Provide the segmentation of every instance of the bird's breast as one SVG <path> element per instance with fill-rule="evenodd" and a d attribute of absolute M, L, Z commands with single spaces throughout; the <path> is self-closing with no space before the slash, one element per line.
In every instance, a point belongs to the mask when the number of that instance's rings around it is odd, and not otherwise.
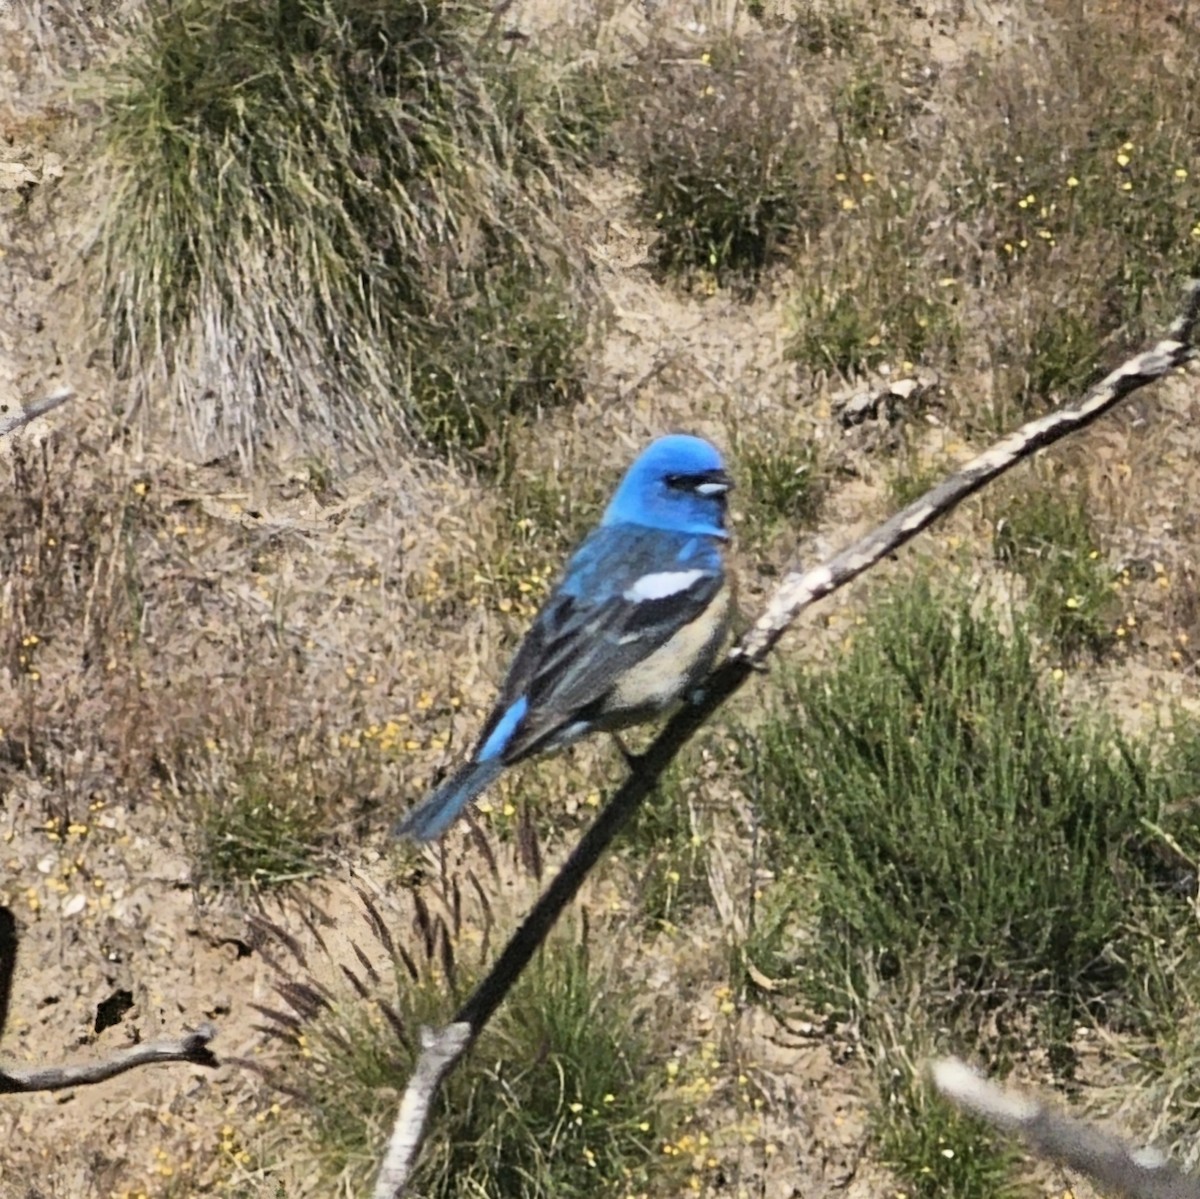
<path fill-rule="evenodd" d="M 671 638 L 646 658 L 625 672 L 617 682 L 606 705 L 606 713 L 618 719 L 625 716 L 636 719 L 642 714 L 660 711 L 682 697 L 700 682 L 709 671 L 727 632 L 732 606 L 732 592 L 727 582 L 699 616 L 676 631 Z"/>

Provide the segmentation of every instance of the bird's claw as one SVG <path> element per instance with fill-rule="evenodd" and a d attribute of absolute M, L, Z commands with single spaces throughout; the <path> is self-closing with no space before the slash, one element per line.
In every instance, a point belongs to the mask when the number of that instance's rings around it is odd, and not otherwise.
<path fill-rule="evenodd" d="M 619 735 L 615 732 L 610 735 L 621 753 L 628 767 L 631 771 L 635 771 L 641 764 L 643 755 L 634 753 L 628 749 Z"/>

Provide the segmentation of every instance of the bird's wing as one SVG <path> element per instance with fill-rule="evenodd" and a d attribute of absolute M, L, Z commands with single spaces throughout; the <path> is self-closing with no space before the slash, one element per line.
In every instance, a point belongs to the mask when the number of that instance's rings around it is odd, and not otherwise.
<path fill-rule="evenodd" d="M 700 616 L 720 591 L 724 580 L 719 550 L 695 538 L 677 538 L 659 532 L 604 528 L 588 539 L 569 563 L 563 580 L 547 600 L 513 660 L 495 711 L 481 738 L 482 745 L 516 702 L 526 700 L 525 711 L 502 750 L 503 761 L 510 764 L 553 744 L 556 737 L 575 724 L 591 722 L 621 676 L 670 640 L 674 633 Z"/>

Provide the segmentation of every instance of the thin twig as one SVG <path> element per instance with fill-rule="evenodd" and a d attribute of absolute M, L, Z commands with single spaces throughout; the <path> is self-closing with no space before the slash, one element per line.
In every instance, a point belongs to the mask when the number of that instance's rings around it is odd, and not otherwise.
<path fill-rule="evenodd" d="M 37 418 L 51 411 L 65 403 L 76 394 L 71 387 L 61 387 L 39 400 L 33 401 L 13 411 L 0 411 L 0 437 L 6 436 Z"/>
<path fill-rule="evenodd" d="M 1029 1097 L 1003 1090 L 957 1059 L 949 1058 L 932 1063 L 931 1072 L 936 1087 L 944 1096 L 958 1106 L 976 1114 L 1004 1132 L 1021 1136 L 1036 1154 L 1087 1175 L 1107 1193 L 1135 1199 L 1200 1199 L 1200 1181 L 1187 1177 L 1155 1149 L 1134 1150 L 1114 1136 L 1089 1123 L 1074 1119 Z"/>
<path fill-rule="evenodd" d="M 1087 393 L 1083 400 L 1028 423 L 993 446 L 882 525 L 825 564 L 803 573 L 791 567 L 767 604 L 767 609 L 733 653 L 760 664 L 804 608 L 845 584 L 894 551 L 962 501 L 1035 452 L 1091 424 L 1128 395 L 1189 362 L 1197 355 L 1192 340 L 1200 313 L 1200 280 L 1191 280 L 1186 287 L 1183 307 L 1164 340 L 1121 364 Z"/>
<path fill-rule="evenodd" d="M 168 1062 L 186 1062 L 211 1068 L 219 1064 L 208 1045 L 216 1035 L 216 1028 L 206 1023 L 177 1039 L 165 1039 L 133 1046 L 96 1062 L 72 1066 L 16 1068 L 0 1066 L 0 1094 L 9 1093 L 48 1091 L 98 1083 L 140 1066 Z"/>
<path fill-rule="evenodd" d="M 405 1094 L 387 1153 L 388 1170 L 377 1178 L 374 1199 L 396 1199 L 405 1192 L 437 1088 L 492 1016 L 600 857 L 690 737 L 755 673 L 804 608 L 840 587 L 892 553 L 976 491 L 1039 450 L 1095 421 L 1122 399 L 1195 358 L 1191 342 L 1200 313 L 1200 279 L 1187 285 L 1182 311 L 1164 340 L 1126 361 L 1091 390 L 1081 402 L 1024 425 L 884 524 L 827 562 L 806 572 L 789 569 L 760 619 L 708 680 L 703 696 L 674 715 L 594 822 L 455 1018 L 457 1055 L 446 1062 L 446 1031 L 430 1034 L 430 1054 L 438 1054 L 435 1071 L 425 1061 L 423 1052 Z"/>
<path fill-rule="evenodd" d="M 407 1086 L 376 1185 L 375 1194 L 390 1196 L 402 1194 L 423 1137 L 427 1115 L 444 1078 L 463 1054 L 473 1038 L 471 1025 L 454 1023 L 440 1030 L 421 1029 L 421 1052 L 413 1075 Z"/>

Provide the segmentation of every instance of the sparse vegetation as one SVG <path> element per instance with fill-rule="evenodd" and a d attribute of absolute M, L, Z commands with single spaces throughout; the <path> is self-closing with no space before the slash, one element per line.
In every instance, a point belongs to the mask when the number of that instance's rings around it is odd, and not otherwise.
<path fill-rule="evenodd" d="M 653 796 L 641 808 L 626 838 L 630 861 L 629 868 L 638 880 L 637 897 L 640 911 L 648 927 L 671 926 L 685 920 L 689 912 L 710 899 L 706 869 L 707 849 L 704 836 L 694 827 L 687 788 L 677 769 L 668 773 Z"/>
<path fill-rule="evenodd" d="M 797 530 L 811 526 L 817 520 L 830 483 L 824 471 L 819 448 L 813 441 L 802 436 L 785 436 L 759 427 L 751 437 L 735 433 L 732 450 L 736 458 L 736 469 L 744 494 L 739 505 L 746 522 L 739 532 L 750 546 L 766 544 L 774 534 L 785 533 L 792 537 Z"/>
<path fill-rule="evenodd" d="M 152 4 L 107 99 L 106 146 L 117 199 L 107 207 L 100 241 L 104 304 L 119 367 L 139 384 L 165 382 L 179 410 L 174 419 L 198 442 L 252 449 L 284 428 L 308 441 L 431 443 L 442 448 L 481 447 L 500 435 L 506 420 L 577 395 L 587 289 L 554 222 L 556 153 L 526 96 L 536 77 L 487 34 L 488 6 L 354 0 L 277 0 L 250 8 L 227 0 L 189 0 L 181 5 Z"/>
<path fill-rule="evenodd" d="M 997 560 L 1026 580 L 1028 612 L 1033 626 L 1065 660 L 1070 660 L 1083 650 L 1099 656 L 1117 640 L 1118 607 L 1112 571 L 1093 530 L 1086 495 L 1069 493 L 1062 487 L 1043 487 L 1019 493 L 1000 509 L 995 521 L 994 550 Z"/>
<path fill-rule="evenodd" d="M 946 476 L 948 470 L 946 462 L 929 461 L 923 457 L 917 448 L 909 446 L 895 461 L 888 482 L 888 490 L 895 510 L 902 509 L 925 494 Z"/>
<path fill-rule="evenodd" d="M 1011 1145 L 1003 1143 L 979 1121 L 958 1114 L 936 1096 L 931 1096 L 914 1064 L 911 1048 L 897 1046 L 893 1054 L 881 1053 L 877 1066 L 880 1097 L 875 1109 L 874 1124 L 880 1155 L 894 1170 L 913 1199 L 1016 1199 L 1036 1193 L 1020 1179 L 1020 1153 Z M 908 1024 L 904 1032 L 911 1036 L 912 1024 Z"/>
<path fill-rule="evenodd" d="M 619 143 L 640 184 L 638 211 L 655 232 L 655 257 L 661 270 L 684 280 L 752 289 L 764 269 L 777 260 L 791 239 L 819 219 L 826 203 L 813 184 L 809 145 L 816 134 L 799 101 L 788 46 L 774 36 L 745 40 L 724 39 L 691 51 L 656 41 L 643 55 L 633 92 L 639 99 Z"/>
<path fill-rule="evenodd" d="M 162 1071 L 95 1105 L 87 1168 L 112 1199 L 348 1192 L 369 1174 L 412 1051 L 368 996 L 345 997 L 340 967 L 391 996 L 406 1031 L 441 1016 L 528 903 L 510 859 L 534 822 L 548 864 L 560 859 L 625 767 L 601 740 L 513 772 L 478 807 L 478 837 L 395 853 L 385 831 L 477 733 L 505 660 L 635 444 L 666 429 L 696 428 L 729 452 L 740 606 L 754 616 L 774 565 L 818 520 L 820 553 L 921 493 L 993 434 L 1075 395 L 1173 309 L 1179 279 L 1200 263 L 1200 28 L 1153 5 L 1015 4 L 1021 37 L 998 39 L 971 5 L 936 5 L 936 32 L 900 3 L 767 3 L 698 11 L 682 4 L 600 6 L 547 29 L 547 7 L 339 0 L 136 0 L 131 4 L 19 6 L 0 43 L 3 77 L 38 82 L 2 108 L 0 238 L 13 296 L 0 310 L 0 411 L 53 377 L 74 384 L 79 399 L 0 446 L 0 892 L 24 938 L 4 1052 L 45 1058 L 92 1037 L 99 987 L 132 970 L 138 1011 L 108 1041 L 211 1017 L 232 1056 L 256 1041 L 264 959 L 239 914 L 270 910 L 311 955 L 325 941 L 335 982 L 285 1054 L 310 1102 L 265 1109 L 255 1076 L 197 1089 L 189 1072 Z M 866 605 L 853 592 L 822 608 L 641 814 L 579 905 L 580 929 L 556 943 L 459 1076 L 431 1145 L 422 1193 L 725 1195 L 820 1186 L 862 1161 L 898 1194 L 968 1198 L 1024 1193 L 1026 1165 L 929 1099 L 920 1061 L 949 1048 L 1117 1113 L 1135 1135 L 1194 1155 L 1200 980 L 1194 933 L 1200 821 L 1195 800 L 1200 462 L 1190 384 L 1173 379 L 1080 439 L 1063 463 L 969 505 L 919 545 L 938 584 Z M 520 892 L 491 926 L 414 939 L 382 983 L 346 948 L 347 874 L 405 905 L 455 876 L 462 894 Z M 71 1104 L 16 1116 L 0 1170 L 79 1199 Z M 939 376 L 936 403 L 896 407 L 887 436 L 838 426 L 832 404 L 845 376 L 907 377 L 918 363 Z M 104 107 L 102 130 L 48 71 L 56 47 Z M 67 301 L 91 288 L 105 320 L 83 323 Z M 146 426 L 114 438 L 108 414 L 136 409 Z M 96 249 L 84 287 L 68 267 L 78 244 Z M 170 427 L 206 448 L 181 461 Z M 100 190 L 84 191 L 82 163 L 102 165 Z M 951 581 L 962 569 L 978 588 L 970 602 Z"/>

